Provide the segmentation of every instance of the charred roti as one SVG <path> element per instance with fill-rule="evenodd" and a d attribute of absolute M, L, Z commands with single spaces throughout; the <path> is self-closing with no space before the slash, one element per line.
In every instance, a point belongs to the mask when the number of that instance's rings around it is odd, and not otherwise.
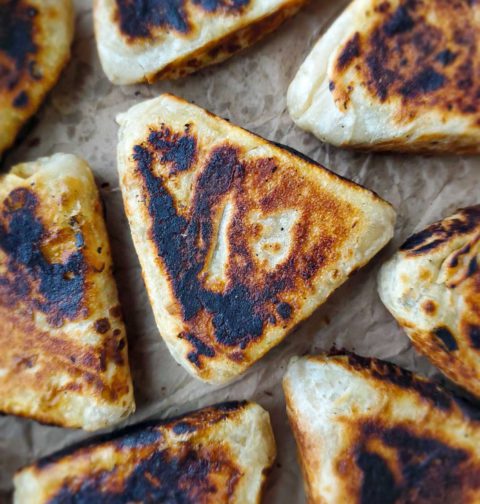
<path fill-rule="evenodd" d="M 74 29 L 74 14 L 71 0 L 0 0 L 0 126 L 1 130 L 0 141 L 0 157 L 5 150 L 11 146 L 25 122 L 36 112 L 47 93 L 56 83 L 63 68 L 70 57 L 70 50 Z"/>
<path fill-rule="evenodd" d="M 124 432 L 52 455 L 18 472 L 15 478 L 15 504 L 51 504 L 59 502 L 112 503 L 145 502 L 196 504 L 259 504 L 267 472 L 275 458 L 275 443 L 268 413 L 256 404 L 243 402 L 221 404 L 171 420 L 130 428 Z"/>
<path fill-rule="evenodd" d="M 410 237 L 392 259 L 382 266 L 379 277 L 379 293 L 384 303 L 400 325 L 404 328 L 417 350 L 427 356 L 446 376 L 480 399 L 480 205 L 462 209 L 445 219 L 435 223 Z"/>
<path fill-rule="evenodd" d="M 323 141 L 336 145 L 377 150 L 417 151 L 476 153 L 480 152 L 480 58 L 477 49 L 480 38 L 480 6 L 478 2 L 443 0 L 354 0 L 321 38 L 301 67 L 289 90 L 288 105 L 292 117 L 299 126 L 311 132 Z"/>
<path fill-rule="evenodd" d="M 156 79 L 177 78 L 196 71 L 205 66 L 221 62 L 240 50 L 251 45 L 274 30 L 288 18 L 295 14 L 307 0 L 100 0 L 94 0 L 94 16 L 98 49 L 103 68 L 109 79 L 116 84 L 129 84 L 146 81 L 151 82 Z"/>
<path fill-rule="evenodd" d="M 474 504 L 480 501 L 480 412 L 461 402 L 433 383 L 386 362 L 349 355 L 306 357 L 292 360 L 284 379 L 288 415 L 297 443 L 305 480 L 308 503 L 315 504 L 358 503 L 363 504 L 440 504 L 451 503 Z"/>
<path fill-rule="evenodd" d="M 367 263 L 392 237 L 395 213 L 391 206 L 373 193 L 284 148 L 271 143 L 172 95 L 163 96 L 137 105 L 118 118 L 120 124 L 118 158 L 120 184 L 135 246 L 142 266 L 143 274 L 159 330 L 174 357 L 193 375 L 209 382 L 226 382 L 244 371 L 280 341 L 301 321 L 310 315 L 353 271 Z"/>
<path fill-rule="evenodd" d="M 0 177 L 0 321 L 0 411 L 35 419 L 44 423 L 93 430 L 117 423 L 134 411 L 133 392 L 128 362 L 126 334 L 112 271 L 110 248 L 98 192 L 90 169 L 86 163 L 73 155 L 57 154 L 51 157 L 15 166 L 9 173 Z"/>

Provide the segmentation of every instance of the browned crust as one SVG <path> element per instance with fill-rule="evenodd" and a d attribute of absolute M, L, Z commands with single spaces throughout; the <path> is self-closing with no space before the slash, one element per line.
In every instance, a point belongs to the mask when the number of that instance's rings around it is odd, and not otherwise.
<path fill-rule="evenodd" d="M 15 2 L 9 0 L 3 7 L 11 17 L 10 21 L 13 31 L 6 32 L 4 41 L 5 47 L 0 47 L 0 103 L 10 101 L 10 107 L 15 113 L 15 117 L 7 117 L 8 121 L 7 126 L 8 130 L 4 140 L 0 142 L 0 155 L 14 144 L 16 138 L 25 122 L 36 113 L 48 93 L 57 82 L 62 71 L 70 59 L 70 48 L 63 47 L 54 49 L 50 44 L 49 37 L 53 37 L 48 31 L 56 23 L 70 24 L 72 20 L 70 14 L 57 20 L 58 14 L 51 16 L 40 7 L 32 7 L 28 0 L 22 0 Z M 53 50 L 57 51 L 55 65 L 51 64 Z M 43 64 L 48 60 L 48 68 Z M 70 10 L 66 8 L 60 10 Z M 42 34 L 43 38 L 38 37 Z"/>
<path fill-rule="evenodd" d="M 114 19 L 123 35 L 131 44 L 138 41 L 146 41 L 154 39 L 156 30 L 174 31 L 180 36 L 188 37 L 194 30 L 194 25 L 188 11 L 193 6 L 201 10 L 204 16 L 219 16 L 240 17 L 251 4 L 252 0 L 130 0 L 115 0 L 116 6 Z"/>
<path fill-rule="evenodd" d="M 86 190 L 90 191 L 84 205 L 78 210 L 78 195 L 84 188 L 81 181 L 72 177 L 67 179 L 68 187 L 62 194 L 56 212 L 49 204 L 51 200 L 40 176 L 39 182 L 13 188 L 0 198 L 0 342 L 3 350 L 0 356 L 0 366 L 4 372 L 0 381 L 0 407 L 5 413 L 26 416 L 44 423 L 61 425 L 67 427 L 83 427 L 81 418 L 68 418 L 69 409 L 63 404 L 75 396 L 124 409 L 131 400 L 131 390 L 125 330 L 119 305 L 108 306 L 114 298 L 107 299 L 103 291 L 107 287 L 116 298 L 116 290 L 111 272 L 110 250 L 103 219 L 101 204 L 92 181 Z M 103 303 L 111 312 L 97 317 L 99 303 Z M 98 340 L 98 344 L 87 343 L 83 337 L 88 332 Z M 70 218 L 65 217 L 73 207 L 76 213 Z"/>
<path fill-rule="evenodd" d="M 376 102 L 394 105 L 400 109 L 395 120 L 402 124 L 408 123 L 420 115 L 434 111 L 440 114 L 441 122 L 456 117 L 469 118 L 471 134 L 459 136 L 452 141 L 451 135 L 423 135 L 410 145 L 404 145 L 406 139 L 385 142 L 375 146 L 375 150 L 422 150 L 435 152 L 452 151 L 452 144 L 459 153 L 472 154 L 480 152 L 474 139 L 480 125 L 480 83 L 478 79 L 479 60 L 477 54 L 479 26 L 477 3 L 458 0 L 402 0 L 393 7 L 392 2 L 376 0 L 367 14 L 371 26 L 367 32 L 358 31 L 346 43 L 337 60 L 330 87 L 335 102 L 346 111 L 350 105 L 350 95 L 356 85 L 362 85 Z M 355 81 L 349 84 L 343 82 L 352 71 Z"/>
<path fill-rule="evenodd" d="M 478 244 L 480 240 L 480 204 L 457 211 L 454 215 L 437 222 L 410 237 L 401 247 L 400 254 L 407 260 L 418 260 L 440 253 L 450 242 L 458 240 L 459 249 L 451 253 L 442 265 L 442 270 L 446 276 L 444 287 L 451 295 L 462 299 L 461 312 L 447 324 L 434 325 L 434 321 L 442 318 L 433 319 L 441 309 L 441 304 L 427 297 L 419 308 L 427 319 L 429 330 L 421 330 L 404 318 L 397 318 L 399 324 L 405 328 L 417 350 L 428 357 L 435 365 L 453 381 L 480 398 L 480 386 L 478 382 L 480 351 L 480 273 L 478 257 Z M 419 277 L 422 282 L 434 282 L 429 271 L 420 269 Z"/>
<path fill-rule="evenodd" d="M 458 502 L 471 503 L 475 502 L 480 488 L 480 465 L 474 448 L 459 448 L 447 435 L 424 433 L 422 427 L 409 422 L 399 423 L 380 415 L 353 420 L 341 419 L 344 426 L 345 448 L 335 460 L 336 475 L 351 497 L 355 496 L 359 504 L 382 504 L 386 502 L 396 503 L 439 504 Z"/>
<path fill-rule="evenodd" d="M 417 257 L 424 255 L 428 255 L 437 250 L 450 241 L 456 238 L 471 234 L 476 232 L 480 232 L 480 204 L 470 207 L 458 210 L 455 214 L 441 221 L 436 222 L 430 225 L 425 229 L 413 235 L 401 246 L 400 251 L 408 256 Z M 469 250 L 472 245 L 468 245 Z"/>
<path fill-rule="evenodd" d="M 233 55 L 252 45 L 275 30 L 289 18 L 296 14 L 298 11 L 308 0 L 291 0 L 291 2 L 280 10 L 262 18 L 247 26 L 242 27 L 231 33 L 219 39 L 212 41 L 193 52 L 172 62 L 158 72 L 147 75 L 145 79 L 148 83 L 152 83 L 157 80 L 174 79 L 180 78 L 197 71 L 205 67 L 220 63 L 224 61 Z"/>
<path fill-rule="evenodd" d="M 234 421 L 248 406 L 248 402 L 232 402 L 221 404 L 183 415 L 177 418 L 163 421 L 153 421 L 128 428 L 122 431 L 105 435 L 69 448 L 40 460 L 26 469 L 36 474 L 54 475 L 57 468 L 71 468 L 61 479 L 61 488 L 55 487 L 55 493 L 48 498 L 48 504 L 57 504 L 73 499 L 80 502 L 168 502 L 196 503 L 229 502 L 244 474 L 227 442 L 209 440 L 208 433 L 210 429 L 215 429 L 215 425 L 224 420 Z M 111 459 L 114 463 L 111 469 L 85 468 L 84 459 L 94 458 L 96 450 L 106 447 L 112 450 Z M 83 468 L 76 474 L 71 474 L 72 464 L 76 459 Z M 178 437 L 178 442 L 170 442 L 167 438 Z"/>
<path fill-rule="evenodd" d="M 329 359 L 353 373 L 358 373 L 374 387 L 379 388 L 385 400 L 381 409 L 373 413 L 359 413 L 353 405 L 350 413 L 341 414 L 335 413 L 326 421 L 336 423 L 343 434 L 338 438 L 334 460 L 329 453 L 322 462 L 322 434 L 316 433 L 308 419 L 302 418 L 302 412 L 295 409 L 295 400 L 285 383 L 288 416 L 297 445 L 309 503 L 321 504 L 332 501 L 321 495 L 316 485 L 323 470 L 322 464 L 328 463 L 328 472 L 331 464 L 334 474 L 331 484 L 336 484 L 339 491 L 339 499 L 343 502 L 355 502 L 359 504 L 409 503 L 422 504 L 443 504 L 447 502 L 476 502 L 480 491 L 480 461 L 476 452 L 474 440 L 465 443 L 465 431 L 474 436 L 479 428 L 478 413 L 466 403 L 456 398 L 435 384 L 387 362 L 375 359 L 361 357 L 351 353 L 334 351 L 330 356 L 318 356 L 319 361 L 329 366 Z M 425 417 L 425 424 L 406 420 L 400 421 L 393 415 L 394 403 L 405 399 L 398 387 L 409 394 L 411 409 L 416 407 L 419 398 L 429 412 Z M 464 428 L 459 438 L 460 446 L 455 442 L 456 430 L 452 436 L 435 424 L 446 417 L 454 428 Z"/>
<path fill-rule="evenodd" d="M 359 211 L 347 202 L 340 201 L 335 195 L 312 184 L 305 193 L 305 181 L 297 176 L 297 171 L 274 158 L 264 157 L 253 160 L 242 160 L 242 148 L 226 142 L 213 149 L 201 168 L 192 193 L 192 207 L 187 217 L 179 213 L 174 198 L 155 168 L 158 159 L 169 174 L 187 170 L 195 163 L 197 139 L 192 123 L 181 138 L 164 127 L 159 130 L 152 130 L 146 142 L 134 147 L 133 154 L 150 223 L 147 237 L 156 248 L 160 267 L 165 269 L 171 289 L 178 303 L 178 316 L 182 319 L 184 330 L 178 337 L 192 346 L 186 357 L 201 372 L 209 372 L 209 361 L 214 362 L 218 355 L 228 354 L 234 362 L 247 361 L 249 349 L 257 343 L 269 326 L 288 327 L 302 296 L 312 288 L 312 279 L 323 269 L 338 261 L 339 252 L 359 216 Z M 301 213 L 289 239 L 300 249 L 296 254 L 290 253 L 284 261 L 271 271 L 259 266 L 249 243 L 258 239 L 258 226 L 249 222 L 248 216 L 253 207 L 266 216 L 292 207 Z M 227 194 L 234 203 L 236 211 L 227 235 L 230 248 L 224 287 L 219 291 L 206 286 L 200 274 L 208 263 L 209 252 L 214 243 L 215 210 Z M 259 191 L 261 187 L 269 189 L 263 192 Z"/>

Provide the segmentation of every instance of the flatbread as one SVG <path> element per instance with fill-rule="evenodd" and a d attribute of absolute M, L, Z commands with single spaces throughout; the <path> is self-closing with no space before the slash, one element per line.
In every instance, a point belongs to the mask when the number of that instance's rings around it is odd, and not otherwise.
<path fill-rule="evenodd" d="M 443 0 L 354 0 L 322 37 L 304 62 L 289 89 L 288 104 L 291 116 L 299 126 L 311 132 L 323 141 L 336 145 L 376 150 L 480 153 L 480 57 L 477 50 L 480 38 L 480 6 L 478 2 Z"/>
<path fill-rule="evenodd" d="M 336 175 L 301 155 L 269 142 L 172 95 L 162 95 L 158 98 L 137 105 L 118 118 L 120 124 L 118 158 L 120 184 L 133 237 L 159 330 L 174 357 L 194 376 L 211 383 L 224 383 L 238 376 L 280 341 L 329 297 L 354 271 L 367 263 L 392 237 L 395 213 L 390 205 L 371 192 Z"/>
<path fill-rule="evenodd" d="M 0 177 L 0 321 L 0 411 L 35 419 L 44 423 L 95 430 L 119 422 L 134 410 L 133 390 L 129 370 L 125 330 L 112 269 L 110 249 L 98 192 L 90 169 L 86 163 L 73 155 L 57 154 L 51 157 L 15 166 L 9 173 Z"/>
<path fill-rule="evenodd" d="M 180 78 L 205 66 L 223 61 L 242 49 L 248 47 L 278 27 L 288 18 L 294 15 L 307 0 L 94 0 L 94 18 L 98 49 L 103 68 L 108 78 L 115 84 L 129 84 L 160 79 Z"/>
<path fill-rule="evenodd" d="M 2 132 L 0 136 L 0 159 L 3 152 L 12 145 L 25 122 L 34 115 L 47 94 L 57 81 L 70 56 L 70 48 L 74 31 L 74 12 L 71 0 L 1 0 L 0 5 L 0 127 Z"/>
<path fill-rule="evenodd" d="M 357 503 L 362 504 L 440 504 L 452 503 L 473 504 L 480 501 L 480 413 L 452 396 L 435 384 L 383 361 L 363 358 L 351 354 L 342 356 L 321 356 L 297 358 L 290 363 L 284 382 L 288 416 L 296 439 L 304 475 L 309 504 Z"/>
<path fill-rule="evenodd" d="M 480 205 L 460 210 L 442 221 L 435 223 L 409 238 L 394 257 L 383 266 L 379 275 L 379 293 L 384 303 L 400 325 L 405 329 L 416 349 L 428 357 L 446 376 L 480 399 Z"/>
<path fill-rule="evenodd" d="M 259 504 L 267 472 L 275 460 L 275 443 L 268 413 L 256 404 L 243 402 L 218 405 L 174 419 L 131 428 L 127 432 L 113 434 L 80 447 L 74 447 L 46 458 L 18 472 L 15 478 L 15 504 L 49 504 L 60 502 L 110 503 L 145 502 L 196 504 Z"/>

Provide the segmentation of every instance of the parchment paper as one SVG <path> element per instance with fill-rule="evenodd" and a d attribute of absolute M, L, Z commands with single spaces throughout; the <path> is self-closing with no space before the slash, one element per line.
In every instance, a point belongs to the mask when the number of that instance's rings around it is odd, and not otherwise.
<path fill-rule="evenodd" d="M 73 58 L 39 115 L 35 125 L 25 139 L 7 156 L 5 166 L 58 152 L 72 152 L 85 158 L 94 170 L 105 202 L 118 284 L 128 330 L 130 358 L 138 410 L 127 422 L 134 423 L 147 418 L 162 418 L 225 400 L 248 398 L 259 402 L 270 412 L 278 446 L 278 461 L 269 479 L 265 503 L 291 504 L 304 502 L 303 486 L 296 457 L 295 444 L 287 424 L 281 380 L 290 357 L 336 346 L 354 350 L 361 354 L 381 357 L 429 375 L 435 370 L 413 351 L 408 340 L 381 303 L 376 292 L 376 274 L 380 265 L 412 231 L 462 206 L 477 202 L 479 158 L 371 155 L 339 150 L 325 145 L 294 126 L 286 110 L 285 98 L 287 89 L 299 66 L 319 36 L 348 2 L 335 0 L 314 0 L 296 17 L 267 39 L 225 63 L 180 81 L 128 87 L 115 87 L 105 78 L 99 63 L 93 33 L 90 0 L 75 0 L 77 16 Z M 116 159 L 117 128 L 114 117 L 135 103 L 157 95 L 163 91 L 173 92 L 267 138 L 292 146 L 340 174 L 372 189 L 394 204 L 399 213 L 395 239 L 379 256 L 334 294 L 321 309 L 233 385 L 216 388 L 194 380 L 172 359 L 157 331 L 141 276 L 139 264 L 132 244 L 117 182 Z M 18 467 L 91 435 L 86 433 L 39 425 L 35 422 L 4 415 L 0 420 L 0 502 L 11 502 L 11 476 Z"/>

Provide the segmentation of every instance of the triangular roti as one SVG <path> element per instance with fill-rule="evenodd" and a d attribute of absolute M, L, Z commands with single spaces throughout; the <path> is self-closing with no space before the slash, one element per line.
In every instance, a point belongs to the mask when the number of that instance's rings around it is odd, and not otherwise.
<path fill-rule="evenodd" d="M 15 504 L 44 504 L 56 502 L 115 503 L 144 503 L 259 504 L 267 473 L 275 460 L 275 443 L 268 413 L 255 403 L 232 402 L 214 406 L 170 420 L 153 422 L 129 428 L 124 432 L 119 432 L 49 456 L 18 472 L 15 478 Z"/>
<path fill-rule="evenodd" d="M 289 90 L 288 105 L 292 117 L 299 126 L 311 132 L 323 141 L 339 146 L 349 146 L 377 150 L 426 151 L 476 153 L 480 152 L 480 59 L 477 49 L 480 36 L 480 4 L 476 2 L 444 0 L 354 0 L 321 38 L 301 67 Z"/>
<path fill-rule="evenodd" d="M 287 19 L 295 14 L 307 0 L 158 0 L 146 2 L 142 0 L 94 0 L 94 19 L 98 50 L 103 68 L 108 78 L 115 84 L 132 84 L 138 82 L 177 78 L 199 70 L 205 66 L 223 61 L 240 50 L 249 46 L 277 28 Z"/>
<path fill-rule="evenodd" d="M 128 363 L 126 336 L 113 275 L 109 243 L 103 218 L 103 210 L 92 174 L 87 164 L 73 155 L 57 154 L 51 157 L 15 166 L 9 173 L 0 177 L 0 341 L 2 349 L 0 356 L 0 411 L 28 417 L 50 424 L 95 430 L 118 422 L 134 410 L 133 392 Z"/>
<path fill-rule="evenodd" d="M 367 263 L 392 237 L 395 213 L 390 205 L 371 192 L 290 151 L 269 142 L 174 96 L 163 96 L 137 105 L 118 118 L 120 124 L 118 160 L 121 187 L 133 237 L 159 330 L 174 357 L 194 375 L 209 382 L 224 382 L 238 375 L 278 343 L 301 321 L 310 315 L 353 271 Z"/>
<path fill-rule="evenodd" d="M 45 96 L 58 80 L 61 71 L 70 57 L 70 48 L 74 31 L 74 15 L 73 6 L 70 0 L 8 0 L 0 2 L 0 155 L 11 146 L 25 122 L 37 111 Z"/>
<path fill-rule="evenodd" d="M 480 399 L 480 205 L 461 210 L 442 221 L 435 223 L 409 238 L 394 257 L 383 266 L 379 275 L 379 293 L 386 306 L 411 339 L 417 349 L 426 356 L 449 378 Z"/>
<path fill-rule="evenodd" d="M 386 362 L 349 355 L 327 357 L 323 356 L 296 358 L 290 364 L 284 380 L 288 415 L 298 446 L 309 504 L 363 503 L 380 504 L 426 503 L 431 504 L 461 503 L 466 504 L 478 503 L 480 498 L 480 412 L 461 402 L 433 383 Z"/>

